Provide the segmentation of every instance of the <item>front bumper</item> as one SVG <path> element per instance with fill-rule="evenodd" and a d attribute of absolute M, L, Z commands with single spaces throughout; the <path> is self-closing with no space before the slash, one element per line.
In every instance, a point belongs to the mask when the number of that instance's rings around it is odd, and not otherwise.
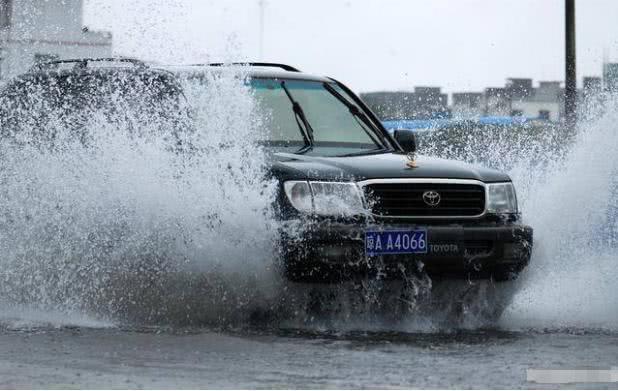
<path fill-rule="evenodd" d="M 533 233 L 532 227 L 518 224 L 488 225 L 481 226 L 457 224 L 450 225 L 390 224 L 379 226 L 385 230 L 426 228 L 429 246 L 427 254 L 406 254 L 371 256 L 365 255 L 365 230 L 372 226 L 356 223 L 321 222 L 309 225 L 300 236 L 294 238 L 284 235 L 282 248 L 285 274 L 289 279 L 297 281 L 317 281 L 324 282 L 379 275 L 388 278 L 399 278 L 408 273 L 425 272 L 433 278 L 468 279 L 493 279 L 499 281 L 514 279 L 528 264 L 531 256 Z"/>

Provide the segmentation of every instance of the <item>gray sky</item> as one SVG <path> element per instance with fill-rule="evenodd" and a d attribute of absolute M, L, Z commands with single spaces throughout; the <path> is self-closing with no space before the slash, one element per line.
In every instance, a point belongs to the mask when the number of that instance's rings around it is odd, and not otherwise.
<path fill-rule="evenodd" d="M 564 0 L 264 0 L 264 61 L 288 63 L 309 72 L 332 76 L 347 83 L 356 91 L 384 89 L 410 89 L 416 85 L 441 85 L 447 91 L 479 90 L 488 86 L 502 86 L 507 77 L 531 77 L 537 80 L 562 80 L 564 76 Z M 259 0 L 85 0 L 85 24 L 94 29 L 112 31 L 115 53 L 174 63 L 231 60 L 259 60 Z M 600 75 L 603 58 L 618 62 L 618 0 L 577 0 L 577 24 L 578 76 L 580 84 L 582 75 Z"/>

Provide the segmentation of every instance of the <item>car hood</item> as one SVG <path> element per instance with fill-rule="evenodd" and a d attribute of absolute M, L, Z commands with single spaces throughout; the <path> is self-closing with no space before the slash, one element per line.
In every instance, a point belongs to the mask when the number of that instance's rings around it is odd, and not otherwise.
<path fill-rule="evenodd" d="M 408 167 L 409 158 L 404 154 L 398 153 L 388 153 L 338 157 L 322 157 L 285 153 L 272 153 L 273 163 L 273 175 L 281 179 L 338 180 L 352 181 L 381 178 L 437 178 L 460 179 L 471 179 L 489 182 L 509 181 L 510 179 L 505 173 L 495 170 L 471 165 L 463 162 L 418 155 L 415 168 Z"/>

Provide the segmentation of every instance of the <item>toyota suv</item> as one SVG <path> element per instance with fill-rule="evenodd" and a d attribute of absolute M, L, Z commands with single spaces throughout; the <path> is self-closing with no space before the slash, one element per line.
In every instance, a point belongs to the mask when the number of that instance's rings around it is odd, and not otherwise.
<path fill-rule="evenodd" d="M 516 278 L 530 261 L 532 244 L 532 229 L 522 223 L 514 186 L 508 175 L 499 171 L 418 154 L 414 132 L 396 129 L 391 135 L 366 105 L 344 84 L 331 78 L 306 74 L 288 65 L 267 63 L 227 64 L 245 66 L 247 81 L 266 121 L 266 134 L 262 143 L 271 156 L 270 176 L 278 181 L 279 191 L 275 207 L 278 218 L 282 221 L 281 238 L 282 270 L 289 279 L 297 281 L 334 281 L 362 277 L 400 277 L 412 273 L 423 272 L 434 278 L 510 280 Z M 185 72 L 220 72 L 221 64 L 208 64 L 191 68 Z"/>
<path fill-rule="evenodd" d="M 258 105 L 264 114 L 266 133 L 261 143 L 270 157 L 269 178 L 279 182 L 274 211 L 281 224 L 281 262 L 283 274 L 291 280 L 324 282 L 355 278 L 399 278 L 410 273 L 427 273 L 431 278 L 508 280 L 516 278 L 530 261 L 532 244 L 532 229 L 522 223 L 514 186 L 508 175 L 500 171 L 422 155 L 417 149 L 414 133 L 402 129 L 389 133 L 366 105 L 345 85 L 331 78 L 306 74 L 288 65 L 267 63 L 226 64 L 241 67 Z M 111 67 L 114 76 L 124 72 L 123 81 L 130 83 L 131 78 L 157 82 L 159 95 L 172 95 L 174 100 L 183 95 L 171 74 L 181 77 L 222 71 L 223 64 L 204 64 L 177 69 L 149 67 L 142 63 L 138 63 L 138 69 Z M 4 96 L 32 79 L 62 81 L 73 75 L 73 80 L 93 76 L 84 66 L 93 60 L 68 60 L 76 66 L 61 73 L 33 72 L 6 87 Z M 94 71 L 96 75 L 107 72 L 103 64 Z M 158 104 L 159 96 L 150 104 Z"/>

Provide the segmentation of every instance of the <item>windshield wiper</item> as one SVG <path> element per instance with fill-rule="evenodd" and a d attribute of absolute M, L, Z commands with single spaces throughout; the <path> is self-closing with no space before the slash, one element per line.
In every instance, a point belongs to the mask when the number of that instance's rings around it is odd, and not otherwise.
<path fill-rule="evenodd" d="M 323 83 L 324 88 L 330 93 L 334 96 L 346 106 L 357 121 L 357 123 L 360 118 L 359 124 L 371 139 L 375 143 L 383 148 L 385 145 L 384 140 L 380 138 L 376 138 L 376 133 L 379 137 L 379 133 L 374 132 L 375 126 L 369 119 L 364 112 L 359 109 L 359 107 L 349 101 L 344 97 L 333 87 L 328 83 Z"/>
<path fill-rule="evenodd" d="M 281 81 L 280 85 L 286 94 L 288 98 L 292 104 L 296 122 L 300 129 L 306 146 L 297 152 L 302 153 L 312 150 L 314 143 L 313 130 L 307 119 L 303 110 L 301 106 L 294 98 L 285 84 L 285 81 Z"/>

